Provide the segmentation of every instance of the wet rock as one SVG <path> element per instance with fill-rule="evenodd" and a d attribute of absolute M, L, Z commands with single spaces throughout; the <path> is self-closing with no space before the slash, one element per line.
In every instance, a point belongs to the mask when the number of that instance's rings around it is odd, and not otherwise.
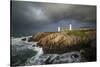
<path fill-rule="evenodd" d="M 32 42 L 33 40 L 32 36 L 31 38 L 30 36 L 28 39 L 28 42 Z"/>
<path fill-rule="evenodd" d="M 27 61 L 26 65 L 39 65 L 50 64 L 54 64 L 67 63 L 79 62 L 83 62 L 85 60 L 81 59 L 83 58 L 80 53 L 81 52 L 75 51 L 73 52 L 72 52 L 61 54 L 44 54 L 38 57 L 38 59 L 34 61 L 34 58 L 31 59 Z"/>
<path fill-rule="evenodd" d="M 24 38 L 20 40 L 25 41 L 26 41 L 26 38 Z"/>
<path fill-rule="evenodd" d="M 81 54 L 89 61 L 96 61 L 96 54 L 97 56 L 96 52 L 96 48 L 85 48 L 85 50 L 84 48 L 85 52 Z"/>

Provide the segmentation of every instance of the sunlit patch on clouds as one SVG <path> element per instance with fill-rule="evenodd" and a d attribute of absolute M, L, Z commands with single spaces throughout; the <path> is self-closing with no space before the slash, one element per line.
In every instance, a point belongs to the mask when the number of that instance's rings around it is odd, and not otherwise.
<path fill-rule="evenodd" d="M 42 21 L 40 22 L 45 21 L 49 21 L 48 15 L 47 17 L 46 15 L 41 8 L 35 8 L 30 6 L 29 8 L 28 6 L 28 11 L 23 11 L 23 12 L 26 16 L 28 19 L 38 21 Z"/>

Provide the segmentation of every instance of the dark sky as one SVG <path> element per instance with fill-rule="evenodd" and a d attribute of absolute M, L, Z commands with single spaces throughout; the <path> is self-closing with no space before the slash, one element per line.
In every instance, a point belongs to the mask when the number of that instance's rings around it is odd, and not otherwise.
<path fill-rule="evenodd" d="M 38 32 L 45 31 L 49 32 L 53 31 L 57 31 L 57 27 L 60 26 L 65 27 L 63 26 L 67 26 L 71 23 L 73 26 L 74 27 L 82 27 L 86 26 L 95 27 L 96 23 L 96 6 L 82 5 L 77 5 L 67 4 L 63 4 L 47 3 L 34 2 L 16 1 L 12 1 L 11 6 L 12 4 L 11 8 L 12 6 L 11 10 L 12 12 L 11 19 L 12 29 L 13 31 L 11 32 L 12 34 L 17 33 L 15 34 L 27 33 Z M 88 23 L 90 24 L 87 24 Z"/>

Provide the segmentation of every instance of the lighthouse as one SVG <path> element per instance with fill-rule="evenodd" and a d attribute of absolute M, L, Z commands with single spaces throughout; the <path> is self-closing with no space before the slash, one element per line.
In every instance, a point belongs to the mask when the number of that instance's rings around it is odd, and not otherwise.
<path fill-rule="evenodd" d="M 69 28 L 69 30 L 72 30 L 72 25 L 70 23 Z"/>
<path fill-rule="evenodd" d="M 58 32 L 60 32 L 60 27 L 58 27 Z"/>

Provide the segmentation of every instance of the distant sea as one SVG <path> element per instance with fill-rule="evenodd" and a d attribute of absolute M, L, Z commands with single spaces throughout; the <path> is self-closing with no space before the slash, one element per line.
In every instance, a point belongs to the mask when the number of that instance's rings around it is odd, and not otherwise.
<path fill-rule="evenodd" d="M 53 23 L 46 25 L 42 27 L 42 26 L 34 28 L 35 27 L 31 28 L 33 27 L 29 28 L 25 27 L 26 28 L 21 27 L 23 28 L 20 28 L 12 26 L 11 31 L 11 36 L 15 37 L 28 36 L 36 34 L 38 32 L 56 32 L 59 25 L 59 27 L 65 27 L 69 28 L 69 24 L 73 25 L 72 26 L 72 29 L 87 28 L 91 28 L 96 29 L 96 22 L 83 22 L 68 20 L 70 21 L 66 20 L 63 20 L 56 23 Z"/>

